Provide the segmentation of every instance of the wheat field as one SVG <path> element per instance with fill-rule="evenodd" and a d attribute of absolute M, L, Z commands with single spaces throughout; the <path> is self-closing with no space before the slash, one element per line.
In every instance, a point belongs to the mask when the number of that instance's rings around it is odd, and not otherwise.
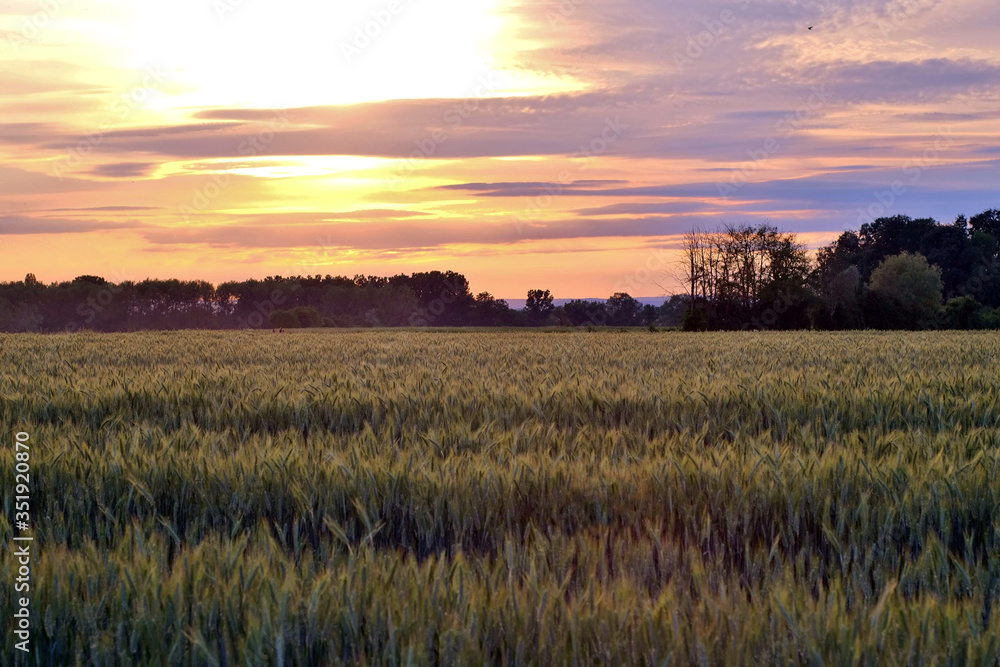
<path fill-rule="evenodd" d="M 397 331 L 206 332 L 0 336 L 0 403 L 7 441 L 19 430 L 31 434 L 34 639 L 29 665 L 622 664 L 998 665 L 1000 623 L 993 607 L 1000 594 L 1000 335 L 985 332 L 684 334 L 675 332 Z M 3 489 L 14 486 L 13 446 L 3 448 Z M 11 544 L 12 494 L 6 493 L 0 531 Z M 8 548 L 0 554 L 5 588 L 15 578 L 16 565 Z M 13 664 L 12 638 L 7 634 L 2 664 Z M 15 601 L 4 594 L 0 614 L 10 619 Z"/>

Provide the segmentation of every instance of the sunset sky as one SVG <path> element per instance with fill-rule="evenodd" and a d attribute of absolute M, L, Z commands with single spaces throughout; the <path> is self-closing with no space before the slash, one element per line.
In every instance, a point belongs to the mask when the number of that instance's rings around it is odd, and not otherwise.
<path fill-rule="evenodd" d="M 373 2 L 311 2 L 304 0 L 177 0 L 170 1 L 0 0 L 0 280 L 21 280 L 29 270 L 45 283 L 93 273 L 112 280 L 178 277 L 219 281 L 281 274 L 387 275 L 437 269 L 464 272 L 475 290 L 515 299 L 536 286 L 562 297 L 604 297 L 619 289 L 640 297 L 670 292 L 678 236 L 696 225 L 769 221 L 815 247 L 875 215 L 931 216 L 945 222 L 1000 205 L 1000 5 L 994 0 L 616 1 L 388 0 Z"/>

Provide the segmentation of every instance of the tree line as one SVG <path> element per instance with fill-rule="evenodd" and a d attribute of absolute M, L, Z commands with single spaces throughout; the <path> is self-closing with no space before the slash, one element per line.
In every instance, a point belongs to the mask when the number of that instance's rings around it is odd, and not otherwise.
<path fill-rule="evenodd" d="M 0 283 L 0 332 L 53 332 L 89 330 L 107 332 L 140 330 L 332 327 L 366 327 L 604 325 L 632 326 L 653 324 L 659 312 L 624 293 L 615 294 L 605 302 L 573 301 L 558 307 L 550 290 L 535 289 L 528 291 L 525 308 L 517 310 L 485 291 L 474 295 L 466 276 L 452 271 L 432 271 L 387 277 L 358 275 L 352 278 L 341 276 L 273 276 L 260 280 L 231 281 L 215 286 L 205 281 L 157 280 L 111 282 L 99 276 L 83 275 L 68 281 L 45 284 L 29 273 L 23 281 Z"/>
<path fill-rule="evenodd" d="M 946 225 L 929 218 L 913 219 L 904 215 L 880 218 L 845 233 L 811 257 L 795 235 L 768 225 L 727 225 L 715 230 L 693 230 L 682 241 L 684 293 L 675 295 L 659 307 L 644 305 L 627 293 L 617 292 L 603 302 L 575 300 L 556 306 L 550 290 L 529 289 L 524 309 L 516 309 L 486 291 L 473 294 L 466 276 L 452 271 L 434 271 L 390 276 L 276 276 L 213 285 L 207 281 L 156 280 L 110 282 L 99 276 L 83 275 L 68 281 L 45 284 L 29 273 L 23 281 L 0 283 L 0 332 L 103 331 L 326 327 L 583 326 L 675 326 L 690 330 L 774 329 L 853 329 L 1000 328 L 1000 210 L 990 209 L 967 220 L 963 215 Z"/>
<path fill-rule="evenodd" d="M 846 232 L 811 258 L 796 236 L 767 225 L 728 225 L 713 231 L 695 230 L 683 237 L 685 294 L 674 296 L 668 304 L 679 314 L 685 330 L 731 329 L 947 329 L 1000 328 L 1000 210 L 990 209 L 968 219 L 964 215 L 945 225 L 931 218 L 914 219 L 904 215 L 878 218 L 856 230 Z"/>

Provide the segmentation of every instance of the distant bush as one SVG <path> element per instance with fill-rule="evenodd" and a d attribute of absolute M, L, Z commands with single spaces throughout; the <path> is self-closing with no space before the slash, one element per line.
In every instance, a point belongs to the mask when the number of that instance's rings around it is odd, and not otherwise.
<path fill-rule="evenodd" d="M 297 328 L 299 325 L 298 320 L 294 314 L 289 310 L 276 310 L 269 316 L 269 323 L 272 328 Z"/>
<path fill-rule="evenodd" d="M 996 330 L 1000 329 L 1000 308 L 983 308 L 978 314 L 976 322 L 977 328 L 982 329 Z"/>
<path fill-rule="evenodd" d="M 970 296 L 960 296 L 951 299 L 946 302 L 944 306 L 944 320 L 948 328 L 953 329 L 971 329 L 975 327 L 979 311 L 982 310 L 982 305 L 974 298 Z"/>
<path fill-rule="evenodd" d="M 296 307 L 290 311 L 296 318 L 300 327 L 304 328 L 321 327 L 323 324 L 323 317 L 317 309 L 312 307 Z"/>

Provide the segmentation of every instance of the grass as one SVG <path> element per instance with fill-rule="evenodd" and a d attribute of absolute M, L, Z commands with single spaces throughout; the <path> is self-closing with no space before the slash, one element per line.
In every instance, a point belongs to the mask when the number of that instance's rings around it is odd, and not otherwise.
<path fill-rule="evenodd" d="M 264 331 L 0 336 L 0 408 L 6 432 L 29 431 L 32 445 L 32 512 L 36 549 L 32 664 L 594 664 L 998 664 L 1000 625 L 992 607 L 1000 594 L 1000 374 L 1000 337 L 991 333 L 657 333 L 636 330 L 552 335 L 544 332 L 303 331 L 283 338 Z M 8 446 L 0 473 L 5 490 L 13 487 L 13 446 Z M 6 549 L 0 555 L 5 588 L 13 583 L 17 564 Z M 9 545 L 12 498 L 7 493 L 0 531 Z M 0 595 L 0 614 L 10 619 L 15 601 Z M 2 662 L 13 664 L 12 636 L 7 634 Z"/>

